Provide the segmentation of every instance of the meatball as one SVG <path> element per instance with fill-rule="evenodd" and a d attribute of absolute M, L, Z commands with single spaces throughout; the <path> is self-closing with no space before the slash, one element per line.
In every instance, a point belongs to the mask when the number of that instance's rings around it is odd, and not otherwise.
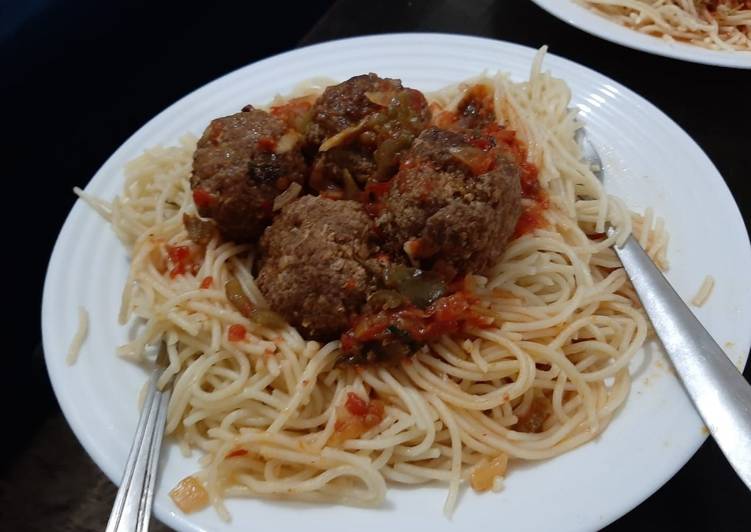
<path fill-rule="evenodd" d="M 383 79 L 372 73 L 354 77 L 338 85 L 327 87 L 314 105 L 306 136 L 308 150 L 317 151 L 311 177 L 311 186 L 318 191 L 341 197 L 351 197 L 355 188 L 364 186 L 370 181 L 386 181 L 396 171 L 401 153 L 408 149 L 414 139 L 430 123 L 430 114 L 426 100 L 420 91 L 403 87 L 400 81 L 395 79 Z"/>
<path fill-rule="evenodd" d="M 483 271 L 499 257 L 513 232 L 521 210 L 520 171 L 511 154 L 496 146 L 492 138 L 477 133 L 449 131 L 433 127 L 424 131 L 405 155 L 400 170 L 393 179 L 383 201 L 376 224 L 392 252 L 405 252 L 413 263 L 423 268 L 443 269 L 453 275 Z"/>
<path fill-rule="evenodd" d="M 312 144 L 319 146 L 329 137 L 351 126 L 355 125 L 368 115 L 376 112 L 382 107 L 369 99 L 365 93 L 388 92 L 395 92 L 402 88 L 400 81 L 395 79 L 382 79 L 375 74 L 372 73 L 353 77 L 339 84 L 327 87 L 314 105 L 312 121 L 307 130 L 307 140 Z"/>
<path fill-rule="evenodd" d="M 298 142 L 298 134 L 290 131 L 283 121 L 261 110 L 246 106 L 242 112 L 213 120 L 203 133 L 194 154 L 191 181 L 195 203 L 201 216 L 213 218 L 225 238 L 238 241 L 254 240 L 260 236 L 265 226 L 271 223 L 273 200 L 293 182 L 303 184 L 306 174 L 306 164 Z"/>
<path fill-rule="evenodd" d="M 374 258 L 377 248 L 374 243 L 373 222 L 358 202 L 342 200 L 337 201 L 313 196 L 305 196 L 285 207 L 261 238 L 262 260 L 257 283 L 272 308 L 311 338 L 328 340 L 336 337 L 347 329 L 353 317 L 360 312 L 369 294 L 375 290 L 378 277 Z"/>

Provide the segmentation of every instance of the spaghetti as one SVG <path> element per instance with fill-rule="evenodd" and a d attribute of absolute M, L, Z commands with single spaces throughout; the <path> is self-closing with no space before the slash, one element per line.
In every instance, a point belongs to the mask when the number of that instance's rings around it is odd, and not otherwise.
<path fill-rule="evenodd" d="M 88 312 L 82 307 L 80 307 L 78 313 L 78 326 L 73 338 L 71 341 L 65 360 L 67 365 L 73 365 L 77 360 L 84 341 L 85 341 L 88 330 L 88 321 L 89 323 Z"/>
<path fill-rule="evenodd" d="M 691 300 L 691 303 L 693 306 L 700 307 L 704 305 L 711 295 L 715 285 L 715 281 L 714 277 L 708 275 L 704 278 L 700 287 L 695 295 Z"/>
<path fill-rule="evenodd" d="M 611 20 L 634 30 L 671 41 L 679 41 L 714 50 L 735 51 L 751 51 L 751 3 L 746 0 L 575 0 L 580 4 Z"/>
<path fill-rule="evenodd" d="M 590 441 L 603 431 L 630 391 L 629 362 L 648 335 L 648 324 L 623 270 L 610 246 L 634 232 L 652 257 L 664 264 L 667 239 L 662 222 L 631 213 L 619 199 L 608 196 L 581 156 L 573 134 L 582 125 L 571 108 L 568 85 L 541 70 L 544 48 L 535 58 L 528 81 L 516 83 L 503 73 L 470 81 L 491 89 L 497 117 L 527 145 L 527 160 L 539 168 L 539 181 L 549 200 L 542 224 L 511 242 L 501 260 L 484 275 L 467 276 L 466 287 L 476 299 L 473 310 L 492 321 L 490 326 L 447 335 L 393 366 L 357 368 L 334 364 L 341 351 L 338 340 L 324 345 L 305 340 L 291 325 L 273 329 L 240 315 L 221 288 L 234 277 L 255 307 L 267 306 L 252 276 L 253 248 L 215 237 L 203 248 L 191 244 L 183 224 L 183 214 L 195 212 L 189 181 L 195 138 L 185 136 L 177 147 L 154 147 L 127 165 L 123 193 L 110 204 L 80 194 L 108 219 L 131 253 L 131 266 L 123 296 L 120 321 L 141 320 L 138 337 L 119 349 L 120 354 L 137 361 L 149 357 L 155 344 L 165 344 L 169 362 L 159 385 L 175 380 L 166 429 L 188 454 L 192 448 L 202 450 L 201 471 L 185 480 L 174 493 L 175 501 L 188 512 L 207 499 L 228 520 L 225 497 L 253 496 L 376 506 L 385 499 L 387 482 L 412 485 L 436 481 L 448 484 L 445 513 L 453 511 L 461 484 L 468 481 L 476 490 L 500 489 L 508 468 L 519 462 L 551 458 Z M 450 110 L 471 83 L 465 83 L 429 96 L 437 107 Z M 180 275 L 170 275 L 177 259 L 183 261 Z M 607 224 L 617 229 L 611 237 L 605 233 Z"/>

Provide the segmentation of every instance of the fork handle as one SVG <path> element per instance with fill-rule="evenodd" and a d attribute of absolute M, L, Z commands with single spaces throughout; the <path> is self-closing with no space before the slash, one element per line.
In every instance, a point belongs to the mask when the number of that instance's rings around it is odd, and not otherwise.
<path fill-rule="evenodd" d="M 685 388 L 708 428 L 730 463 L 743 482 L 751 489 L 751 386 L 685 304 L 635 239 L 630 236 L 622 247 L 614 247 L 652 323 L 654 328 L 683 383 Z"/>
<path fill-rule="evenodd" d="M 142 532 L 148 530 L 153 500 L 153 494 L 158 468 L 159 453 L 163 437 L 170 394 L 170 389 L 159 391 L 156 386 L 157 376 L 155 372 L 149 380 L 146 396 L 124 473 L 105 532 Z"/>

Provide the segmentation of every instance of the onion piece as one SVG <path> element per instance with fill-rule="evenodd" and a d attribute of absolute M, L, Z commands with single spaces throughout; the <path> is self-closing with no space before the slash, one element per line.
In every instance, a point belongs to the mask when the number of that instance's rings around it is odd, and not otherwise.
<path fill-rule="evenodd" d="M 398 291 L 390 289 L 383 289 L 378 290 L 368 297 L 368 305 L 376 310 L 388 310 L 397 308 L 406 302 L 405 298 Z"/>
<path fill-rule="evenodd" d="M 374 152 L 374 159 L 377 165 L 376 174 L 377 178 L 388 177 L 389 172 L 398 165 L 400 153 L 408 149 L 414 140 L 414 136 L 407 132 L 403 131 L 395 137 L 391 137 L 382 142 Z"/>
<path fill-rule="evenodd" d="M 508 457 L 505 453 L 501 453 L 488 463 L 484 458 L 479 464 L 473 468 L 470 478 L 470 483 L 473 489 L 477 492 L 487 491 L 493 488 L 495 478 L 502 477 L 506 474 L 508 463 Z"/>
<path fill-rule="evenodd" d="M 449 147 L 449 153 L 457 160 L 467 166 L 474 175 L 480 175 L 492 169 L 495 163 L 495 157 L 493 153 L 489 151 L 485 151 L 472 146 Z"/>
<path fill-rule="evenodd" d="M 230 303 L 246 318 L 250 319 L 254 308 L 254 306 L 243 290 L 239 281 L 236 278 L 232 277 L 225 283 L 225 294 Z"/>
<path fill-rule="evenodd" d="M 287 323 L 281 315 L 270 309 L 256 307 L 250 300 L 244 292 L 240 283 L 236 278 L 232 277 L 225 283 L 225 294 L 231 304 L 245 317 L 263 326 L 277 329 L 285 327 Z"/>
<path fill-rule="evenodd" d="M 285 327 L 287 323 L 281 315 L 274 311 L 269 309 L 255 308 L 251 313 L 251 318 L 257 323 L 264 326 L 276 329 Z"/>
<path fill-rule="evenodd" d="M 216 224 L 211 220 L 205 220 L 193 215 L 184 212 L 183 217 L 183 223 L 188 234 L 189 239 L 195 243 L 201 245 L 207 245 L 216 232 Z"/>
<path fill-rule="evenodd" d="M 368 91 L 364 93 L 366 97 L 370 102 L 383 107 L 388 107 L 395 94 L 395 91 Z"/>
<path fill-rule="evenodd" d="M 302 186 L 296 182 L 292 182 L 285 191 L 278 195 L 274 200 L 272 210 L 277 211 L 281 209 L 288 204 L 295 200 L 299 195 L 302 190 Z"/>
<path fill-rule="evenodd" d="M 206 507 L 209 503 L 208 493 L 200 481 L 193 476 L 188 476 L 179 482 L 169 493 L 170 496 L 179 509 L 186 513 L 190 513 Z"/>
<path fill-rule="evenodd" d="M 386 286 L 394 288 L 404 297 L 420 308 L 425 308 L 446 294 L 448 290 L 446 283 L 434 272 L 421 270 L 397 264 L 393 264 L 386 268 L 384 273 Z"/>
<path fill-rule="evenodd" d="M 351 173 L 348 169 L 344 168 L 342 173 L 342 177 L 344 184 L 344 195 L 345 199 L 352 200 L 359 200 L 362 194 L 362 192 L 356 182 Z"/>
<path fill-rule="evenodd" d="M 280 137 L 275 146 L 274 151 L 277 154 L 283 154 L 288 152 L 294 148 L 300 138 L 300 134 L 293 130 L 288 130 L 285 134 Z"/>
<path fill-rule="evenodd" d="M 366 116 L 356 125 L 348 127 L 325 140 L 319 148 L 319 152 L 325 152 L 335 147 L 349 142 L 358 136 L 366 127 L 369 123 L 370 116 Z"/>

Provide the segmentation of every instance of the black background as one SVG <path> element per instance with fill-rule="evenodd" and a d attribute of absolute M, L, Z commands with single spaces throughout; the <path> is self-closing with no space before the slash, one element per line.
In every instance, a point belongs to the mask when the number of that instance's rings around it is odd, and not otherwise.
<path fill-rule="evenodd" d="M 430 0 L 361 2 L 357 0 L 289 2 L 171 2 L 31 0 L 27 2 L 0 1 L 1 169 L 6 243 L 4 278 L 12 291 L 4 293 L 15 312 L 4 321 L 11 331 L 12 351 L 6 354 L 5 405 L 23 404 L 22 408 L 3 408 L 7 452 L 0 454 L 0 528 L 11 530 L 81 529 L 71 517 L 72 509 L 55 498 L 56 490 L 68 490 L 70 497 L 91 488 L 70 483 L 51 483 L 48 479 L 68 467 L 92 469 L 91 478 L 98 474 L 70 435 L 50 389 L 41 354 L 39 313 L 44 272 L 56 236 L 74 200 L 72 186 L 84 186 L 109 155 L 147 120 L 180 97 L 223 74 L 261 58 L 301 45 L 356 35 L 402 31 L 432 31 L 480 35 L 534 46 L 549 44 L 552 52 L 604 73 L 646 97 L 682 126 L 704 149 L 726 179 L 749 228 L 751 204 L 747 181 L 751 176 L 751 71 L 692 64 L 645 54 L 603 41 L 558 21 L 527 0 Z M 695 526 L 703 530 L 748 530 L 746 506 L 751 497 L 710 439 L 676 477 L 642 505 L 612 525 L 607 530 L 652 530 Z M 107 515 L 105 496 L 98 516 Z M 50 457 L 46 449 L 55 449 L 61 455 Z M 94 518 L 91 530 L 104 527 Z"/>

